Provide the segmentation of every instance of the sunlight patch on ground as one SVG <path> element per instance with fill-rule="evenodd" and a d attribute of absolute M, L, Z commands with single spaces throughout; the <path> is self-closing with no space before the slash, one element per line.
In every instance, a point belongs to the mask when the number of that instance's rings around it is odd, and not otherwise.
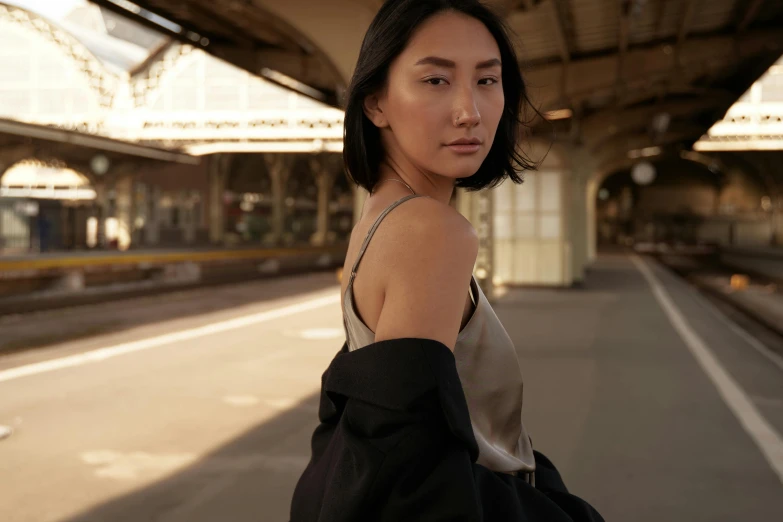
<path fill-rule="evenodd" d="M 197 456 L 193 453 L 173 454 L 154 454 L 143 452 L 132 452 L 126 453 L 110 450 L 95 450 L 81 453 L 81 460 L 87 464 L 95 467 L 95 475 L 100 477 L 121 480 L 130 480 L 145 477 L 151 474 L 158 475 L 174 471 L 190 464 L 196 460 Z"/>
<path fill-rule="evenodd" d="M 291 337 L 295 337 L 310 340 L 327 340 L 338 339 L 345 336 L 345 331 L 341 328 L 310 328 L 312 329 L 294 330 L 288 330 L 284 331 L 284 335 Z"/>
<path fill-rule="evenodd" d="M 227 396 L 223 398 L 223 401 L 228 404 L 233 406 L 242 407 L 252 406 L 258 404 L 259 400 L 258 397 L 250 395 L 238 395 L 234 396 Z"/>

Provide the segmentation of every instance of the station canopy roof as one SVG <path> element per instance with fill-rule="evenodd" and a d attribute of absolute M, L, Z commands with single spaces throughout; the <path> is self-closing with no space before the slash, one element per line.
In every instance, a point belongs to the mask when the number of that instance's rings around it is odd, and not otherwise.
<path fill-rule="evenodd" d="M 783 53 L 783 1 L 767 0 L 490 0 L 505 15 L 510 28 L 520 37 L 520 61 L 537 105 L 572 136 L 576 134 L 593 150 L 600 151 L 599 162 L 627 156 L 627 150 L 681 143 L 690 148 Z M 185 41 L 245 69 L 339 107 L 365 29 L 382 2 L 373 0 L 137 0 L 90 0 L 99 5 L 174 38 Z"/>

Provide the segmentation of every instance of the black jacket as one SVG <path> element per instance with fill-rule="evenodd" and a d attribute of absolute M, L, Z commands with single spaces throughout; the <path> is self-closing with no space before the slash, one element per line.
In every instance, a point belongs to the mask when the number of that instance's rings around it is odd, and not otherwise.
<path fill-rule="evenodd" d="M 520 477 L 496 472 L 477 464 L 478 449 L 472 430 L 466 402 L 452 352 L 439 341 L 416 338 L 383 340 L 350 353 L 345 343 L 323 375 L 319 414 L 320 423 L 312 437 L 312 457 L 294 491 L 290 522 L 308 522 L 497 521 L 548 522 L 603 521 L 602 517 L 586 502 L 568 493 L 556 469 L 546 457 L 536 451 L 535 488 Z"/>

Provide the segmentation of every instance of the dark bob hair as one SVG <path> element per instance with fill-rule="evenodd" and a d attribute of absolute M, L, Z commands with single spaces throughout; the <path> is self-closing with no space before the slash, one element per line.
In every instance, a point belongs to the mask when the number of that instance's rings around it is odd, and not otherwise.
<path fill-rule="evenodd" d="M 378 180 L 379 167 L 383 154 L 379 129 L 364 115 L 363 102 L 367 96 L 377 92 L 385 85 L 391 63 L 403 51 L 417 27 L 427 19 L 443 11 L 459 12 L 475 18 L 484 24 L 497 42 L 502 63 L 502 81 L 505 105 L 490 151 L 477 172 L 471 176 L 456 180 L 455 186 L 474 191 L 499 185 L 507 176 L 517 183 L 522 183 L 521 171 L 535 169 L 535 165 L 517 148 L 524 123 L 519 119 L 525 103 L 531 107 L 509 31 L 500 17 L 477 0 L 387 0 L 380 9 L 365 34 L 354 73 L 347 93 L 344 123 L 344 145 L 343 158 L 349 180 L 371 192 Z"/>

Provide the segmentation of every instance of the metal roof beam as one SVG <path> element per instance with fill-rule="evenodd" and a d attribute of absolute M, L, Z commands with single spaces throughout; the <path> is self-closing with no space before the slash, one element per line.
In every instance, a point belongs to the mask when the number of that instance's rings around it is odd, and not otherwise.
<path fill-rule="evenodd" d="M 678 70 L 681 68 L 682 51 L 694 17 L 698 0 L 687 0 L 680 23 L 678 30 L 675 48 L 673 53 L 671 69 L 666 80 L 659 91 L 659 101 L 662 100 L 670 89 Z"/>
<path fill-rule="evenodd" d="M 667 99 L 675 99 L 684 97 L 692 99 L 697 96 L 708 101 L 718 107 L 724 106 L 727 108 L 739 98 L 737 93 L 725 89 L 705 87 L 696 87 L 692 86 L 687 83 L 680 85 L 674 85 L 668 89 Z M 633 89 L 631 94 L 627 94 L 619 103 L 619 107 L 626 108 L 657 101 L 657 96 L 656 91 L 652 88 L 647 88 L 641 87 Z M 663 101 L 656 104 L 658 107 L 667 102 Z"/>
<path fill-rule="evenodd" d="M 492 6 L 498 14 L 504 17 L 508 16 L 518 5 L 518 0 L 486 0 L 486 2 Z"/>
<path fill-rule="evenodd" d="M 685 40 L 690 29 L 696 9 L 697 1 L 699 0 L 687 0 L 684 12 L 678 29 L 677 44 L 680 47 Z"/>
<path fill-rule="evenodd" d="M 747 5 L 746 9 L 741 19 L 737 25 L 737 32 L 740 33 L 745 31 L 748 27 L 755 19 L 764 0 L 751 0 Z"/>
<path fill-rule="evenodd" d="M 666 11 L 666 8 L 670 0 L 659 0 L 658 5 L 658 9 L 656 17 L 654 38 L 660 38 L 661 32 L 663 27 L 663 23 Z"/>
<path fill-rule="evenodd" d="M 655 136 L 651 135 L 649 129 L 650 126 L 649 119 L 646 121 L 638 121 L 633 125 L 625 125 L 619 126 L 617 132 L 610 134 L 606 133 L 599 137 L 594 137 L 589 143 L 589 148 L 594 151 L 600 151 L 608 144 L 625 140 L 630 138 L 639 137 L 645 144 L 638 148 L 643 148 L 647 146 L 664 145 L 660 141 L 662 136 Z M 668 129 L 663 135 L 665 140 L 665 136 L 689 136 L 695 139 L 702 136 L 708 129 L 708 126 L 700 125 L 689 121 L 687 117 L 672 121 Z"/>
<path fill-rule="evenodd" d="M 686 119 L 691 115 L 706 111 L 710 111 L 723 106 L 731 101 L 724 94 L 706 95 L 692 101 L 668 101 L 658 106 L 648 106 L 616 111 L 602 111 L 587 117 L 583 123 L 583 127 L 586 143 L 590 146 L 609 134 L 622 134 L 633 128 L 640 127 L 648 123 L 657 114 L 663 112 L 668 113 L 673 120 Z"/>
<path fill-rule="evenodd" d="M 214 36 L 219 36 L 241 47 L 252 47 L 257 45 L 258 35 L 249 34 L 245 28 L 217 12 L 213 12 L 196 3 L 189 3 L 186 7 L 189 17 L 188 22 L 199 27 L 210 28 Z"/>
<path fill-rule="evenodd" d="M 229 40 L 240 46 L 265 45 L 273 45 L 293 50 L 300 47 L 287 35 L 275 30 L 273 23 L 267 18 L 258 17 L 252 10 L 246 9 L 241 12 L 237 12 L 239 4 L 230 2 L 224 9 L 217 9 L 211 6 L 209 2 L 202 3 L 194 1 L 184 3 L 178 2 L 161 8 L 161 1 L 137 0 L 133 2 L 141 8 L 181 27 L 181 32 L 174 31 L 151 21 L 146 17 L 125 8 L 113 0 L 88 0 L 93 3 L 161 32 L 171 35 L 195 46 L 206 47 L 203 43 L 189 37 L 188 33 L 197 33 L 208 38 Z M 241 19 L 244 23 L 235 23 L 237 18 Z"/>
<path fill-rule="evenodd" d="M 181 33 L 156 23 L 144 17 L 130 11 L 109 0 L 91 0 L 89 1 L 105 9 L 128 19 L 143 26 L 182 42 L 197 46 L 200 46 L 200 44 L 189 39 Z M 178 25 L 182 25 L 174 20 L 170 20 Z"/>
<path fill-rule="evenodd" d="M 625 64 L 629 43 L 630 24 L 631 0 L 620 0 L 619 5 L 620 12 L 619 17 L 618 51 L 617 62 L 616 95 L 618 102 L 624 93 L 625 81 Z"/>
<path fill-rule="evenodd" d="M 309 53 L 301 44 L 294 44 L 292 38 L 286 34 L 285 22 L 275 20 L 281 27 L 278 39 L 284 43 L 284 49 L 274 49 L 273 54 L 269 55 L 271 45 L 279 46 L 279 42 L 265 42 L 256 35 L 249 35 L 247 31 L 231 25 L 231 19 L 222 16 L 219 21 L 210 15 L 211 11 L 202 5 L 185 4 L 177 11 L 178 17 L 163 10 L 155 3 L 147 0 L 138 0 L 139 7 L 163 17 L 182 27 L 180 32 L 165 28 L 108 0 L 89 0 L 96 4 L 184 43 L 193 46 L 290 90 L 333 106 L 338 107 L 336 75 L 322 61 L 324 57 Z M 278 72 L 296 81 L 280 81 L 273 77 L 261 74 L 263 68 Z M 207 29 L 194 29 L 203 26 L 216 26 L 231 36 L 227 39 L 219 33 L 201 33 Z M 254 24 L 258 18 L 250 13 L 242 13 L 247 16 L 251 16 Z M 269 32 L 269 23 L 264 23 L 264 34 Z M 286 60 L 278 59 L 281 53 L 285 53 Z M 192 18 L 186 20 L 183 13 L 187 13 Z M 270 56 L 275 58 L 269 62 L 264 61 Z M 303 88 L 291 87 L 301 83 Z M 193 17 L 197 16 L 201 18 L 194 22 Z M 199 20 L 209 20 L 207 25 Z"/>
<path fill-rule="evenodd" d="M 562 62 L 562 68 L 560 81 L 559 98 L 561 104 L 570 105 L 570 101 L 567 95 L 568 85 L 568 79 L 570 71 L 571 53 L 567 38 L 566 37 L 564 20 L 558 8 L 557 0 L 549 0 L 546 5 L 553 25 L 555 38 L 558 44 L 559 51 Z"/>
<path fill-rule="evenodd" d="M 555 37 L 557 41 L 561 59 L 566 64 L 571 61 L 571 54 L 565 32 L 564 22 L 557 5 L 557 0 L 550 0 L 547 4 L 555 31 Z"/>
<path fill-rule="evenodd" d="M 701 65 L 721 59 L 726 63 L 720 70 L 716 70 L 714 74 L 730 72 L 738 63 L 766 59 L 777 51 L 778 55 L 783 49 L 783 32 L 776 30 L 753 30 L 738 36 L 715 35 L 690 38 L 683 52 L 684 60 L 695 67 L 685 69 L 677 80 L 685 85 L 701 74 Z M 580 101 L 590 101 L 594 107 L 605 107 L 612 101 L 615 86 L 616 58 L 613 54 L 572 60 L 570 64 L 570 80 L 567 86 L 566 96 L 576 104 Z M 664 53 L 659 42 L 646 45 L 636 45 L 628 50 L 626 79 L 634 90 L 649 90 L 649 98 L 655 98 L 657 85 L 666 79 L 671 63 L 671 56 Z M 531 90 L 531 94 L 536 104 L 547 108 L 556 103 L 560 97 L 556 87 L 561 78 L 563 63 L 552 63 L 529 68 L 526 74 Z M 733 102 L 742 93 L 737 91 L 729 102 Z"/>
<path fill-rule="evenodd" d="M 199 159 L 184 153 L 145 146 L 104 137 L 85 134 L 73 131 L 25 123 L 7 119 L 0 119 L 0 133 L 4 133 L 52 142 L 67 144 L 82 147 L 163 161 L 190 164 L 199 164 Z"/>
<path fill-rule="evenodd" d="M 535 8 L 537 3 L 541 3 L 547 0 L 485 0 L 485 2 L 495 6 L 499 13 L 505 16 L 509 15 L 512 12 L 521 9 L 525 11 L 531 11 Z M 378 0 L 379 6 L 383 3 L 383 0 Z"/>

